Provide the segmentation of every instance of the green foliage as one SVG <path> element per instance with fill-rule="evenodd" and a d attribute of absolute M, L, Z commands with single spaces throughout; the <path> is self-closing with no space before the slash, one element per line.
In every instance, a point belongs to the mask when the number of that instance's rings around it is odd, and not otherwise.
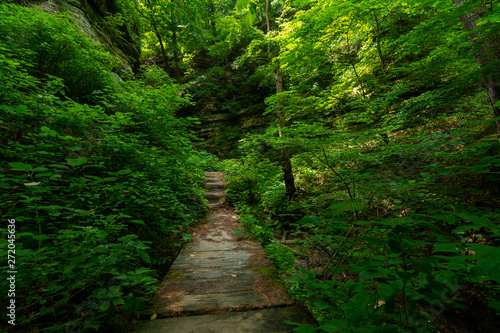
<path fill-rule="evenodd" d="M 200 151 L 196 157 L 197 158 L 198 158 L 201 165 L 201 168 L 205 171 L 219 171 L 222 169 L 220 161 L 218 157 L 214 155 L 207 152 L 201 151 Z"/>
<path fill-rule="evenodd" d="M 277 183 L 276 179 L 281 175 L 275 164 L 265 159 L 260 159 L 254 155 L 249 155 L 245 158 L 240 160 L 225 160 L 223 163 L 227 178 L 227 182 L 226 197 L 228 202 L 237 206 L 247 206 L 251 207 L 260 202 L 262 197 L 269 197 L 269 185 Z"/>
<path fill-rule="evenodd" d="M 100 90 L 105 90 L 113 81 L 110 71 L 118 63 L 96 43 L 83 36 L 71 22 L 71 18 L 67 16 L 54 16 L 39 9 L 26 8 L 15 5 L 3 4 L 0 9 L 0 16 L 4 23 L 0 27 L 1 43 L 9 45 L 9 49 L 16 54 L 29 66 L 25 67 L 31 75 L 43 80 L 51 76 L 56 76 L 64 81 L 64 88 L 59 92 L 82 102 L 93 102 L 93 92 Z"/>
<path fill-rule="evenodd" d="M 301 126 L 288 132 L 292 137 L 288 146 L 300 152 L 294 157 L 296 181 L 299 190 L 297 198 L 279 211 L 299 212 L 303 218 L 288 224 L 294 247 L 277 244 L 266 238 L 266 252 L 282 271 L 291 275 L 289 289 L 296 299 L 305 302 L 320 324 L 318 328 L 303 324 L 297 331 L 378 331 L 381 327 L 389 331 L 434 331 L 433 320 L 446 309 L 465 307 L 462 296 L 469 296 L 468 288 L 485 288 L 490 296 L 487 304 L 497 310 L 498 289 L 496 267 L 498 247 L 499 212 L 495 207 L 499 194 L 494 185 L 500 161 L 498 157 L 498 140 L 475 140 L 477 128 L 487 129 L 489 122 L 480 120 L 483 116 L 458 113 L 455 117 L 468 119 L 460 126 L 455 126 L 453 118 L 440 120 L 419 129 L 396 132 L 389 138 L 379 134 L 382 130 L 363 127 L 362 131 L 347 127 L 327 137 L 320 128 Z M 253 189 L 259 189 L 260 202 L 253 205 L 260 208 L 253 216 L 263 214 L 270 206 L 269 193 L 274 193 L 275 185 L 266 178 L 253 183 Z M 240 177 L 254 174 L 253 168 L 232 162 L 229 166 Z M 261 228 L 274 226 L 281 228 L 278 215 L 270 214 L 260 221 Z M 249 152 L 255 151 L 262 136 L 247 141 Z M 303 257 L 300 264 L 290 258 L 291 253 Z M 259 223 L 253 220 L 251 229 L 259 232 Z M 469 207 L 471 201 L 482 208 Z M 293 271 L 301 268 L 300 275 L 294 275 Z M 288 143 L 267 140 L 277 145 Z M 312 134 L 321 135 L 319 140 Z"/>
<path fill-rule="evenodd" d="M 267 257 L 272 260 L 274 264 L 278 267 L 280 272 L 286 274 L 291 274 L 294 270 L 294 265 L 297 259 L 295 255 L 288 249 L 284 246 L 280 244 L 276 243 L 270 243 L 265 246 L 264 250 Z"/>
<path fill-rule="evenodd" d="M 189 239 L 188 226 L 204 212 L 202 164 L 193 149 L 187 129 L 189 121 L 175 118 L 176 109 L 190 102 L 181 96 L 179 87 L 175 85 L 156 68 L 145 68 L 143 78 L 105 87 L 109 82 L 110 57 L 98 46 L 89 41 L 64 18 L 49 15 L 38 10 L 3 4 L 0 10 L 2 17 L 0 44 L 0 107 L 1 149 L 0 176 L 2 220 L 16 219 L 16 328 L 32 331 L 70 331 L 112 330 L 125 316 L 138 315 L 155 289 L 155 269 L 166 261 L 176 248 Z M 0 238 L 2 251 L 7 248 L 7 238 Z M 72 81 L 71 75 L 76 81 L 81 73 L 87 77 L 80 82 Z M 3 289 L 8 290 L 5 280 L 0 283 Z M 8 232 L 3 224 L 0 229 L 3 234 Z M 80 100 L 94 103 L 81 105 Z M 13 33 L 20 33 L 15 41 Z"/>
<path fill-rule="evenodd" d="M 460 23 L 462 14 L 478 10 L 479 2 L 471 1 L 458 9 L 450 2 L 423 1 L 419 2 L 394 1 L 389 4 L 361 1 L 286 1 L 276 37 L 267 40 L 280 43 L 280 55 L 271 54 L 276 65 L 278 60 L 284 74 L 286 91 L 266 98 L 267 113 L 281 112 L 286 121 L 286 127 L 271 122 L 265 131 L 247 136 L 240 145 L 245 157 L 227 164 L 233 202 L 247 214 L 250 205 L 252 217 L 243 219 L 266 245 L 266 253 L 289 278 L 288 287 L 293 297 L 306 305 L 320 324 L 299 326 L 295 332 L 431 332 L 440 329 L 446 313 L 455 312 L 468 317 L 474 300 L 479 299 L 497 312 L 499 295 L 497 267 L 499 212 L 498 170 L 500 166 L 498 138 L 494 137 L 495 123 L 485 93 L 478 85 L 481 73 L 469 40 Z M 286 148 L 291 152 L 297 192 L 292 200 L 284 200 L 284 185 L 277 163 L 262 168 L 263 161 L 278 161 L 270 149 Z M 235 67 L 252 63 L 271 73 L 266 40 L 261 34 L 235 62 Z M 497 25 L 493 9 L 478 24 L 488 24 L 472 33 L 490 34 Z M 482 290 L 486 296 L 473 296 L 474 290 Z M 264 172 L 269 176 L 258 178 Z"/>

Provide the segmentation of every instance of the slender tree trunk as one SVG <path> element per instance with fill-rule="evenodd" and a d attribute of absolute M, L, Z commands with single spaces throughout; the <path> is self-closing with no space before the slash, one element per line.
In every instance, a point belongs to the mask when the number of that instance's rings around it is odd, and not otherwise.
<path fill-rule="evenodd" d="M 149 17 L 137 7 L 136 7 L 139 14 L 144 18 L 150 22 L 154 32 L 159 42 L 162 56 L 165 66 L 164 70 L 168 73 L 169 71 L 168 59 L 166 53 L 162 37 L 158 29 L 158 27 L 153 15 Z M 146 3 L 150 6 L 152 5 L 151 4 L 149 0 Z"/>
<path fill-rule="evenodd" d="M 349 33 L 348 31 L 346 41 L 347 39 L 347 58 L 349 63 L 352 67 L 359 84 L 360 84 L 362 93 L 364 98 L 366 98 L 366 93 L 363 82 L 361 79 L 361 78 L 358 73 L 351 55 L 351 51 L 349 39 Z"/>
<path fill-rule="evenodd" d="M 478 66 L 482 71 L 481 81 L 483 85 L 487 90 L 495 117 L 500 117 L 500 108 L 494 105 L 500 101 L 500 38 L 498 32 L 493 34 L 487 35 L 483 32 L 478 31 L 474 33 L 469 34 L 468 38 L 471 45 L 475 51 Z M 481 4 L 479 8 L 475 11 L 462 15 L 460 20 L 466 32 L 471 32 L 477 28 L 476 21 L 486 15 L 488 10 L 484 4 Z M 470 1 L 468 0 L 453 0 L 456 6 L 459 7 Z M 497 130 L 500 135 L 500 123 L 497 119 Z"/>
<path fill-rule="evenodd" d="M 216 25 L 216 14 L 215 7 L 213 1 L 214 0 L 209 0 L 209 23 L 211 26 L 212 33 L 214 38 L 216 38 L 217 34 Z"/>
<path fill-rule="evenodd" d="M 179 59 L 177 43 L 177 24 L 176 15 L 174 7 L 172 9 L 171 21 L 172 33 L 172 38 L 171 38 L 173 50 L 174 60 L 174 66 L 176 82 L 179 83 L 181 82 L 180 73 L 179 63 Z M 171 0 L 171 2 L 175 3 L 176 7 L 179 8 L 179 4 L 177 0 Z"/>
<path fill-rule="evenodd" d="M 269 12 L 269 0 L 266 0 L 266 5 L 265 14 L 267 29 L 267 33 L 269 33 L 270 29 Z"/>
<path fill-rule="evenodd" d="M 180 83 L 181 79 L 180 77 L 179 58 L 177 48 L 177 34 L 175 26 L 172 30 L 172 39 L 173 49 L 174 61 L 175 65 L 174 66 L 176 82 L 179 83 Z M 175 22 L 172 24 L 175 25 Z"/>
<path fill-rule="evenodd" d="M 269 11 L 269 0 L 266 0 L 266 5 L 265 14 L 267 29 L 266 34 L 268 35 L 270 31 Z M 270 55 L 270 46 L 268 43 L 267 47 L 267 51 L 269 57 Z"/>
<path fill-rule="evenodd" d="M 296 191 L 294 180 L 293 171 L 291 161 L 291 155 L 289 152 L 288 148 L 284 147 L 286 148 L 281 148 L 281 164 L 284 177 L 285 187 L 287 197 L 291 200 L 294 196 Z M 278 68 L 275 76 L 276 82 L 276 92 L 279 93 L 283 92 L 283 82 L 281 68 Z M 277 114 L 278 122 L 280 130 L 279 132 L 279 136 L 282 137 L 281 129 L 286 126 L 285 119 L 280 110 L 278 110 Z"/>
<path fill-rule="evenodd" d="M 163 41 L 158 29 L 156 25 L 157 24 L 153 22 L 152 25 L 154 31 L 157 38 L 159 42 L 162 56 L 163 60 L 165 64 L 165 71 L 168 72 L 168 68 L 169 68 L 168 64 L 168 60 L 165 49 Z"/>
<path fill-rule="evenodd" d="M 293 170 L 291 162 L 291 155 L 289 152 L 288 148 L 285 147 L 280 149 L 281 157 L 281 162 L 282 170 L 284 177 L 286 196 L 291 200 L 295 196 L 296 189 L 294 181 Z M 276 87 L 276 93 L 279 93 L 283 92 L 283 81 L 282 72 L 279 66 L 275 75 Z M 278 109 L 277 114 L 279 129 L 279 136 L 282 137 L 281 129 L 286 126 L 286 122 L 285 118 L 281 112 L 281 104 L 282 103 L 278 102 Z M 265 14 L 267 30 L 265 34 L 269 34 L 270 30 L 269 9 L 269 0 L 266 0 L 266 5 Z M 269 57 L 271 56 L 270 47 L 268 43 L 267 53 Z M 283 228 L 283 238 L 286 239 L 286 232 Z"/>
<path fill-rule="evenodd" d="M 375 29 L 375 39 L 378 53 L 383 71 L 385 72 L 385 70 L 386 66 L 381 47 L 381 39 L 380 35 L 381 33 L 380 29 L 380 25 L 377 14 L 374 9 L 372 12 L 374 18 L 376 31 Z"/>

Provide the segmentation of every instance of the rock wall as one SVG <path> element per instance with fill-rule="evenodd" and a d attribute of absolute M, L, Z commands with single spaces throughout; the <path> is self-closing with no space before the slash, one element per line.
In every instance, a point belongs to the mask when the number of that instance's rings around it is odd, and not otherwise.
<path fill-rule="evenodd" d="M 30 1 L 27 5 L 40 7 L 44 10 L 53 13 L 66 13 L 72 16 L 85 34 L 90 38 L 101 43 L 122 62 L 121 70 L 127 72 L 135 72 L 139 69 L 140 65 L 139 59 L 140 55 L 140 48 L 138 42 L 138 28 L 134 21 L 127 24 L 120 19 L 124 14 L 116 0 L 51 0 L 42 2 Z"/>

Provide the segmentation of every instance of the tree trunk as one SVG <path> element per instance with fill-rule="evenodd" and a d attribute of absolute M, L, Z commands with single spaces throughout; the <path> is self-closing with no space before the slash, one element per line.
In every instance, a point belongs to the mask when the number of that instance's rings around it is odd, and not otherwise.
<path fill-rule="evenodd" d="M 381 33 L 380 29 L 380 25 L 377 14 L 374 9 L 372 12 L 374 18 L 376 31 L 375 29 L 375 39 L 377 47 L 377 51 L 381 62 L 382 70 L 385 72 L 386 65 L 384 59 L 381 47 L 381 36 L 380 38 Z"/>
<path fill-rule="evenodd" d="M 500 117 L 500 108 L 494 105 L 500 101 L 500 72 L 499 68 L 500 62 L 500 40 L 498 32 L 492 35 L 487 35 L 483 32 L 479 31 L 468 35 L 469 41 L 475 52 L 478 66 L 482 71 L 481 81 L 483 85 L 487 90 L 493 109 L 494 117 Z M 476 11 L 462 15 L 460 19 L 465 31 L 470 32 L 477 28 L 476 21 L 486 15 L 488 10 L 483 3 Z M 454 0 L 455 5 L 459 7 L 469 0 Z M 497 119 L 497 130 L 500 135 L 500 123 Z"/>
<path fill-rule="evenodd" d="M 157 38 L 159 42 L 162 56 L 163 60 L 165 64 L 165 70 L 168 74 L 168 68 L 169 68 L 168 64 L 168 60 L 165 49 L 163 41 L 158 29 L 155 23 L 153 21 L 152 26 L 154 31 Z"/>
<path fill-rule="evenodd" d="M 213 35 L 214 39 L 217 37 L 216 22 L 216 12 L 213 0 L 209 0 L 208 11 L 209 9 L 209 19 L 208 23 L 210 24 L 212 32 L 212 37 Z"/>
<path fill-rule="evenodd" d="M 285 148 L 281 148 L 281 164 L 284 177 L 287 198 L 291 199 L 294 197 L 296 190 L 294 182 L 293 169 L 292 170 L 291 157 L 288 148 L 284 147 Z M 276 82 L 276 92 L 279 93 L 283 92 L 283 82 L 281 68 L 278 68 L 275 76 Z M 279 132 L 279 136 L 282 137 L 281 129 L 285 127 L 285 119 L 281 112 L 280 112 L 278 108 L 277 117 L 280 130 Z"/>
<path fill-rule="evenodd" d="M 352 67 L 359 84 L 361 88 L 362 93 L 364 98 L 366 98 L 366 93 L 363 82 L 361 79 L 361 78 L 358 73 L 351 55 L 351 49 L 349 39 L 349 31 L 348 31 L 346 36 L 347 48 L 347 52 L 346 56 L 349 63 Z M 349 30 L 351 25 L 352 24 L 349 24 Z"/>
<path fill-rule="evenodd" d="M 136 7 L 137 10 L 140 15 L 147 20 L 150 21 L 151 25 L 160 45 L 161 52 L 163 60 L 165 64 L 165 67 L 164 69 L 168 74 L 169 70 L 168 59 L 166 53 L 162 37 L 158 29 L 158 27 L 155 19 L 154 18 L 154 14 L 150 17 L 145 13 L 138 8 L 140 7 Z M 149 0 L 145 2 L 151 7 L 151 3 Z"/>
<path fill-rule="evenodd" d="M 268 34 L 270 30 L 269 12 L 269 0 L 266 0 L 266 5 L 265 14 L 267 29 L 266 33 Z"/>
<path fill-rule="evenodd" d="M 270 29 L 269 12 L 269 0 L 266 0 L 265 16 L 266 20 L 266 24 L 267 28 L 266 35 L 269 35 Z M 269 57 L 270 55 L 270 46 L 268 43 L 267 47 L 267 51 Z"/>
<path fill-rule="evenodd" d="M 172 40 L 171 38 L 172 43 L 174 59 L 174 66 L 176 82 L 179 83 L 181 82 L 180 74 L 179 61 L 177 42 L 177 24 L 176 15 L 174 7 L 172 9 L 171 21 L 172 33 Z M 176 7 L 179 8 L 179 4 L 177 0 L 171 0 L 171 2 L 175 3 Z"/>
<path fill-rule="evenodd" d="M 176 82 L 179 83 L 181 82 L 179 64 L 179 58 L 177 48 L 177 35 L 175 26 L 172 30 L 172 40 L 173 48 L 174 62 L 174 66 Z M 175 25 L 175 22 L 173 22 L 173 25 Z"/>

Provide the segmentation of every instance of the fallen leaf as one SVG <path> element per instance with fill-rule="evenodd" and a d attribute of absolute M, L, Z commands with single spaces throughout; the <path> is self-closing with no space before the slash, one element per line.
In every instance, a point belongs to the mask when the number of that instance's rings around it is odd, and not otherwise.
<path fill-rule="evenodd" d="M 237 277 L 237 275 L 235 274 L 230 275 L 233 277 Z"/>
<path fill-rule="evenodd" d="M 157 314 L 156 313 L 152 315 L 151 314 L 150 320 L 155 320 L 157 318 Z"/>

